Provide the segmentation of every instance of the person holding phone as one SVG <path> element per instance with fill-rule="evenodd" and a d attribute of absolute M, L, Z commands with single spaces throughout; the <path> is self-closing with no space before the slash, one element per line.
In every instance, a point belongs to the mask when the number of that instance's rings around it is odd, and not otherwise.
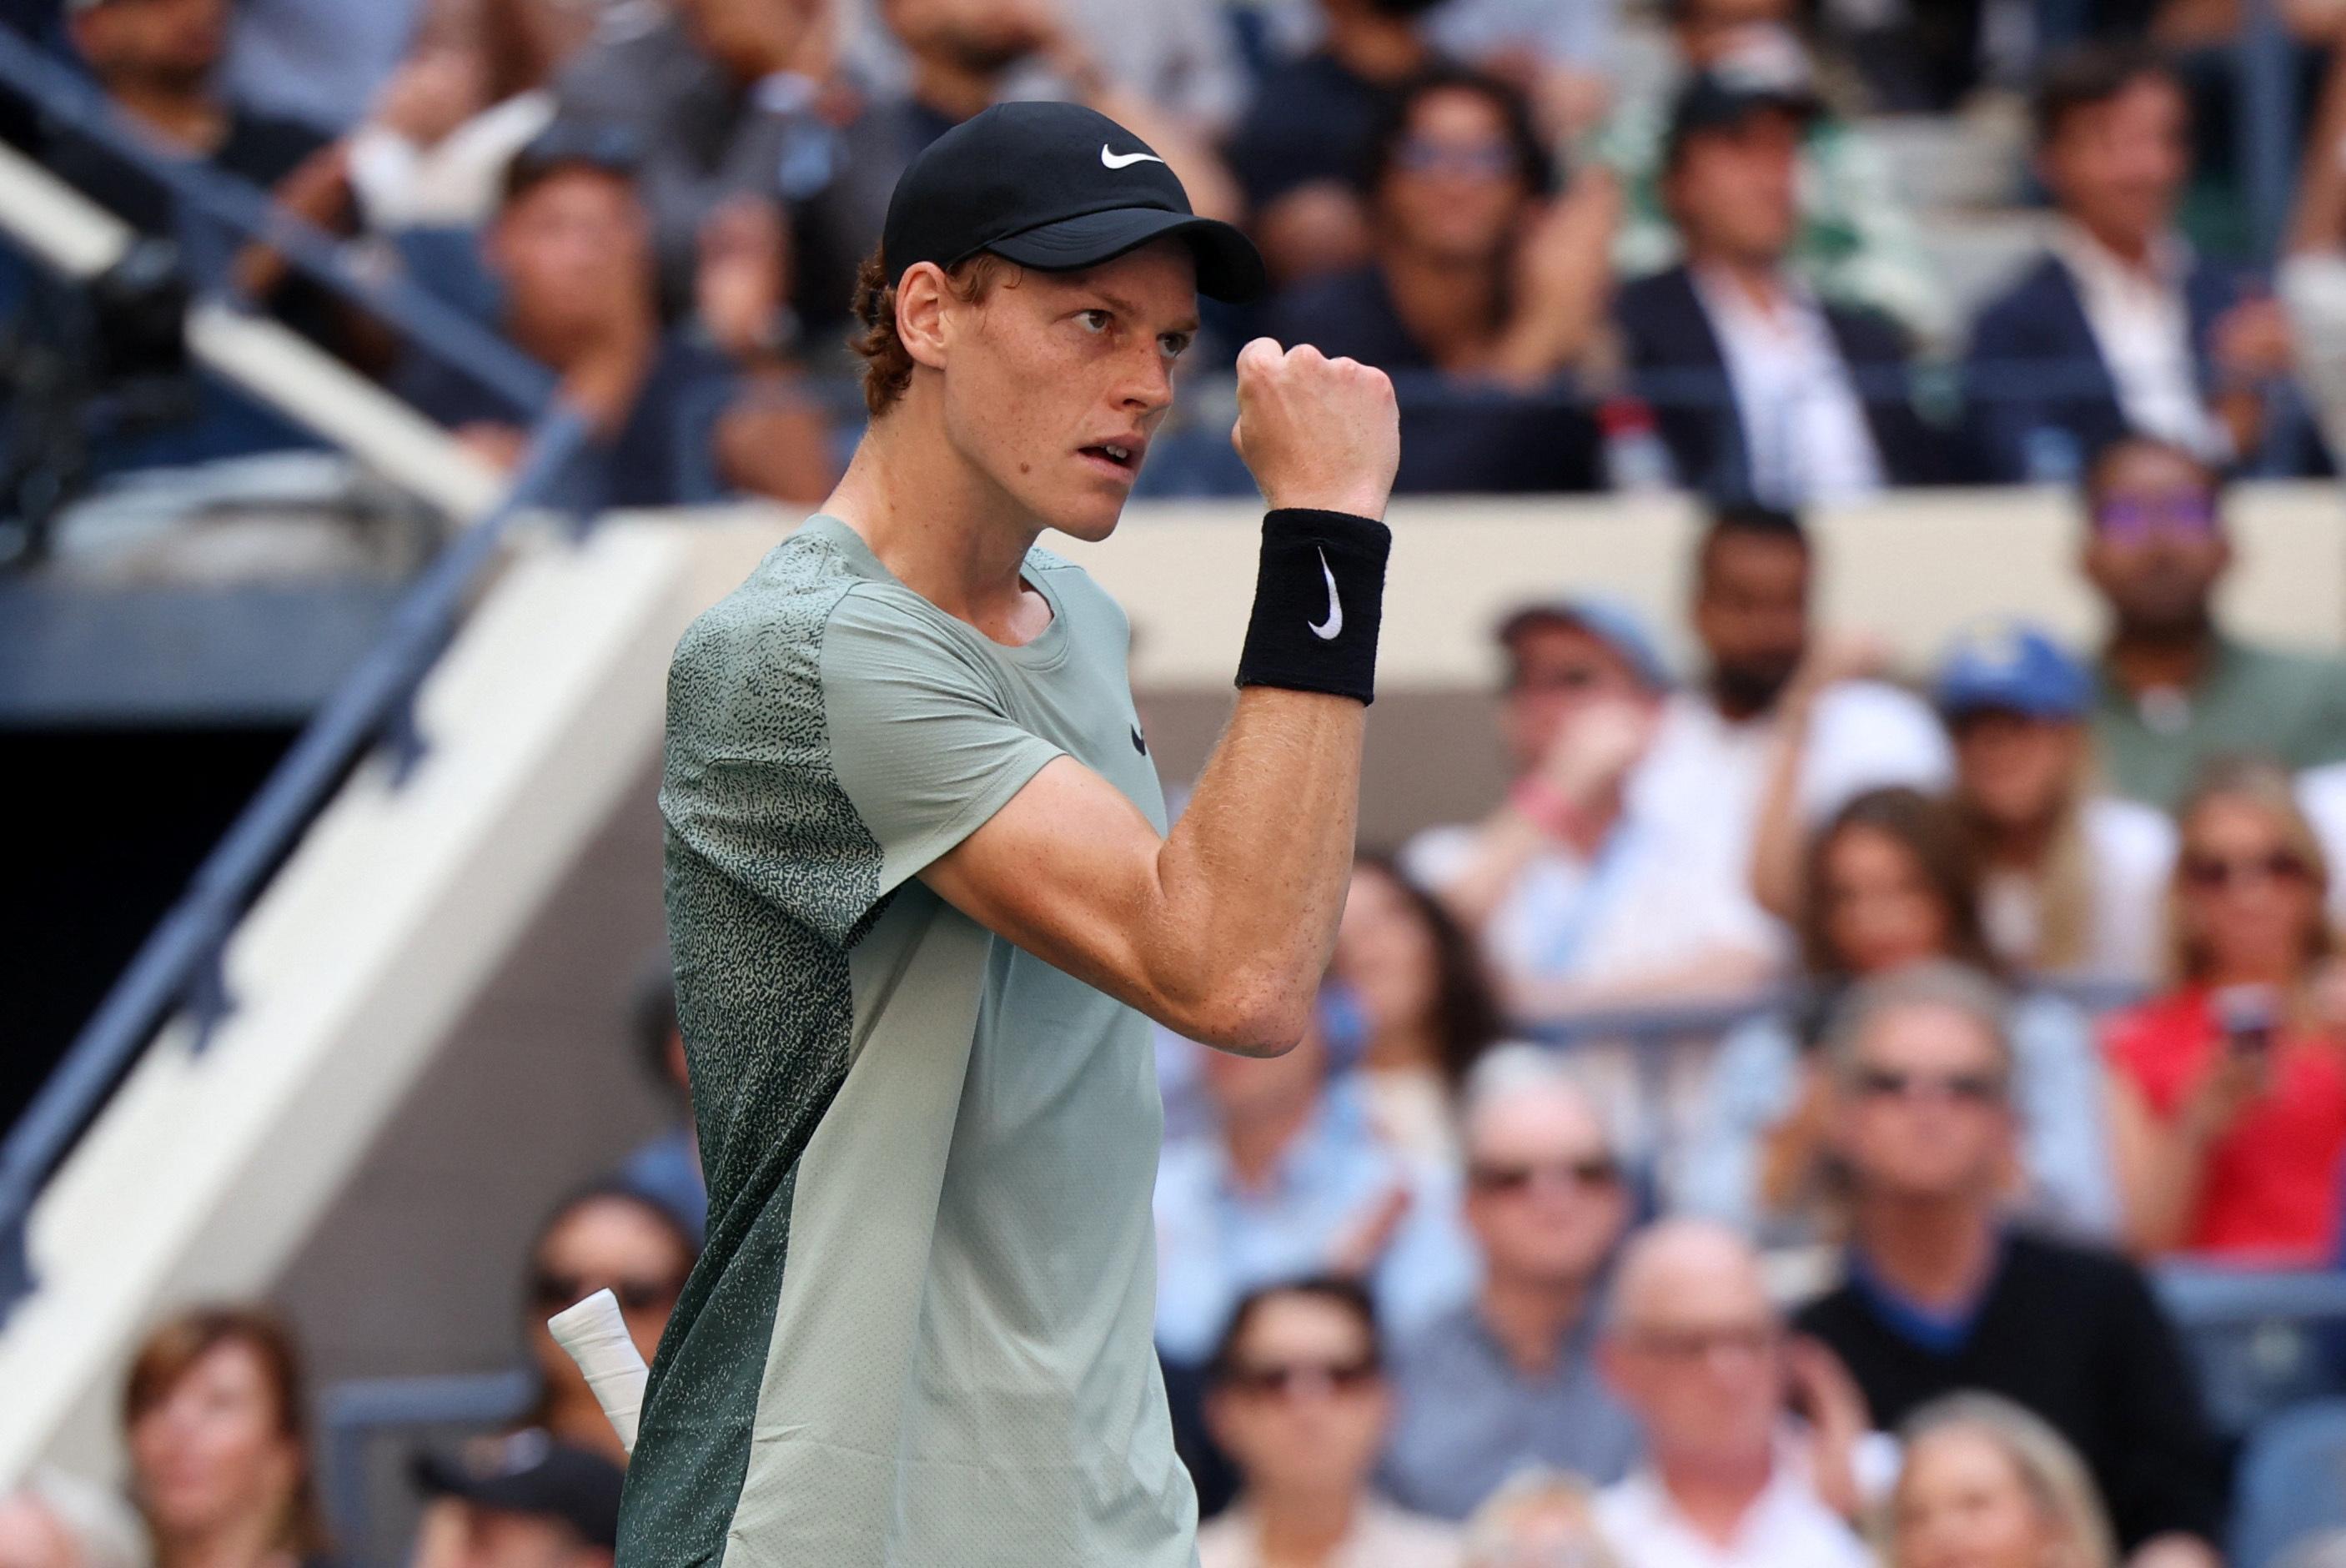
<path fill-rule="evenodd" d="M 2329 1261 L 2340 1237 L 2341 1165 L 2346 1161 L 2346 969 L 2324 911 L 2330 871 L 2319 840 L 2297 804 L 2288 775 L 2275 766 L 2234 763 L 2212 771 L 2187 800 L 2181 815 L 2181 849 L 2169 895 L 2169 963 L 2175 989 L 2113 1020 L 2107 1029 L 2113 1147 L 2128 1242 L 2141 1255 L 2193 1252 L 2239 1264 L 2305 1265 Z"/>

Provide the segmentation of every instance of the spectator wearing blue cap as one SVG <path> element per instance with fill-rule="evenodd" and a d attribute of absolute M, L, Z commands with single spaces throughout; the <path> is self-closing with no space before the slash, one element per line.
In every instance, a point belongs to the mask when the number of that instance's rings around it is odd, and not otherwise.
<path fill-rule="evenodd" d="M 1574 597 L 1528 606 L 1507 616 L 1496 631 L 1506 662 L 1500 723 L 1514 780 L 1505 797 L 1482 822 L 1427 830 L 1404 850 L 1403 869 L 1442 898 L 1492 957 L 1511 1012 L 1533 1014 L 1744 990 L 1770 971 L 1774 939 L 1766 921 L 1738 890 L 1722 891 L 1701 825 L 1643 808 L 1635 779 L 1652 746 L 1672 681 L 1636 615 L 1602 598 Z"/>
<path fill-rule="evenodd" d="M 1940 665 L 1933 695 L 1954 740 L 1957 767 L 1953 800 L 1971 836 L 1979 863 L 1982 920 L 1992 951 L 2014 970 L 2147 983 L 2156 975 L 2163 893 L 2175 852 L 2174 825 L 2157 810 L 2097 791 L 2086 726 L 2092 705 L 2092 680 L 2085 666 L 2035 626 L 2000 621 L 1976 624 L 1961 633 Z"/>

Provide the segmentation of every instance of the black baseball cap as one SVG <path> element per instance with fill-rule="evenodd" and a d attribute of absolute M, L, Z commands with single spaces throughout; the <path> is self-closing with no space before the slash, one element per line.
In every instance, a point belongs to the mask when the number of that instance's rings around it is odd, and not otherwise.
<path fill-rule="evenodd" d="M 589 1545 L 616 1550 L 624 1477 L 620 1468 L 597 1453 L 556 1440 L 541 1429 L 529 1429 L 454 1455 L 426 1451 L 416 1454 L 412 1466 L 414 1481 L 427 1495 L 454 1497 L 485 1510 L 551 1519 L 569 1527 Z"/>
<path fill-rule="evenodd" d="M 1673 101 L 1667 138 L 1667 161 L 1674 162 L 1687 137 L 1701 132 L 1739 127 L 1752 115 L 1768 110 L 1786 114 L 1805 124 L 1823 111 L 1804 51 L 1788 36 L 1770 28 L 1759 30 L 1726 56 L 1689 78 Z"/>
<path fill-rule="evenodd" d="M 891 284 L 919 261 L 949 267 L 984 251 L 1043 270 L 1072 270 L 1096 265 L 1164 236 L 1188 240 L 1196 257 L 1199 293 L 1235 303 L 1259 299 L 1267 290 L 1266 267 L 1252 242 L 1233 225 L 1195 215 L 1180 182 L 1162 158 L 1130 131 L 1089 107 L 1064 102 L 1017 102 L 994 106 L 943 134 L 914 159 L 895 186 L 885 221 L 882 251 Z"/>

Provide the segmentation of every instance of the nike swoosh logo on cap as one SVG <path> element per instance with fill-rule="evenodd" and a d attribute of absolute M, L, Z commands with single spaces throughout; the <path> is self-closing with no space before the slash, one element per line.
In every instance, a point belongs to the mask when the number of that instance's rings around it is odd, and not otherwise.
<path fill-rule="evenodd" d="M 1119 170 L 1143 161 L 1165 162 L 1163 158 L 1155 155 L 1144 152 L 1123 154 L 1114 154 L 1107 145 L 1103 144 L 1101 150 L 1101 161 L 1106 168 L 1112 170 Z"/>
<path fill-rule="evenodd" d="M 1341 634 L 1343 624 L 1342 607 L 1334 579 L 1322 550 L 1319 554 L 1329 596 L 1329 613 L 1324 623 L 1307 623 L 1308 630 L 1322 640 L 1333 641 Z"/>

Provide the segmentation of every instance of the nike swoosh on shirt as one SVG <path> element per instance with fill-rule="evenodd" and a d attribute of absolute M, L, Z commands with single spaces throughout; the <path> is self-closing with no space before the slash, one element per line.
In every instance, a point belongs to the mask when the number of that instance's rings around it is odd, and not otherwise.
<path fill-rule="evenodd" d="M 1148 748 L 1144 736 L 1137 725 L 1131 728 L 1131 738 L 1137 753 L 1144 756 L 1148 756 Z"/>
<path fill-rule="evenodd" d="M 1322 549 L 1319 554 L 1329 596 L 1329 613 L 1324 623 L 1307 623 L 1308 630 L 1322 640 L 1333 640 L 1341 634 L 1343 624 L 1342 606 L 1332 574 Z"/>
<path fill-rule="evenodd" d="M 1155 155 L 1144 152 L 1123 154 L 1113 154 L 1107 145 L 1104 144 L 1101 149 L 1101 161 L 1106 168 L 1112 170 L 1118 170 L 1143 161 L 1165 162 L 1163 158 Z"/>

